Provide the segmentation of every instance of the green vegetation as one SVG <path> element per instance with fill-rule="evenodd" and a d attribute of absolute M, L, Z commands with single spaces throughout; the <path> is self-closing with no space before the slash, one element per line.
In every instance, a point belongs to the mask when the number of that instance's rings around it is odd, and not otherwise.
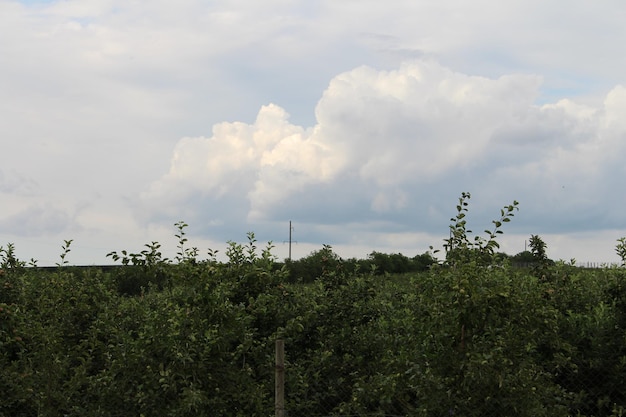
<path fill-rule="evenodd" d="M 445 259 L 437 262 L 432 252 L 410 258 L 373 252 L 366 260 L 342 259 L 327 245 L 302 260 L 280 264 L 272 254 L 272 244 L 260 250 L 251 232 L 245 245 L 229 242 L 226 262 L 218 262 L 212 250 L 206 259 L 199 259 L 197 248 L 189 247 L 183 222 L 177 223 L 178 251 L 174 261 L 164 258 L 156 241 L 136 253 L 123 250 L 108 255 L 121 266 L 106 270 L 71 267 L 67 261 L 71 240 L 63 242 L 61 260 L 52 272 L 18 260 L 12 245 L 0 248 L 0 416 L 273 416 L 274 386 L 274 340 L 285 339 L 287 411 L 294 416 L 363 415 L 450 416 L 622 416 L 626 405 L 626 269 L 616 267 L 592 270 L 546 259 L 545 244 L 538 235 L 531 238 L 530 268 L 515 267 L 511 259 L 496 252 L 496 237 L 517 209 L 517 203 L 505 206 L 486 238 L 469 239 L 464 216 L 470 194 L 463 193 L 452 222 Z M 623 254 L 623 238 L 615 250 Z"/>

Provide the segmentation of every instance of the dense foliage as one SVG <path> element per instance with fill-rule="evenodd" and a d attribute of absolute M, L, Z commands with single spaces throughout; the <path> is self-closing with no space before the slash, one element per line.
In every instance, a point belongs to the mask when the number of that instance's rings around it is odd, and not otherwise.
<path fill-rule="evenodd" d="M 428 252 L 410 258 L 400 253 L 387 254 L 375 251 L 369 254 L 366 259 L 343 259 L 333 252 L 331 245 L 323 245 L 322 249 L 313 252 L 309 255 L 297 260 L 286 260 L 285 265 L 289 282 L 296 282 L 311 283 L 316 281 L 319 277 L 332 271 L 347 274 L 371 273 L 377 275 L 401 274 L 426 271 L 438 261 Z"/>
<path fill-rule="evenodd" d="M 184 223 L 178 223 L 179 252 L 174 262 L 163 258 L 155 241 L 139 253 L 113 252 L 109 255 L 123 266 L 107 270 L 68 267 L 65 256 L 54 271 L 44 271 L 15 259 L 12 246 L 0 249 L 0 416 L 272 416 L 274 388 L 274 340 L 285 339 L 287 408 L 291 416 L 366 415 L 446 416 L 621 416 L 626 406 L 626 270 L 618 267 L 587 271 L 559 261 L 539 268 L 514 268 L 506 260 L 491 264 L 485 259 L 497 256 L 489 239 L 453 254 L 448 261 L 432 264 L 428 270 L 400 275 L 379 275 L 375 267 L 383 260 L 394 260 L 400 269 L 411 263 L 402 257 L 371 254 L 368 267 L 340 259 L 328 245 L 312 255 L 317 273 L 315 280 L 298 280 L 287 263 L 278 267 L 269 247 L 259 251 L 252 233 L 246 245 L 229 242 L 228 262 L 197 259 L 197 249 L 185 247 Z M 468 241 L 460 233 L 450 242 L 457 249 Z M 64 256 L 72 241 L 65 241 Z"/>

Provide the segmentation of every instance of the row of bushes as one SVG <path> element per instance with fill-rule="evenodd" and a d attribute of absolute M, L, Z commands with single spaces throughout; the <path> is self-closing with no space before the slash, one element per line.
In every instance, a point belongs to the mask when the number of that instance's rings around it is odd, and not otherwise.
<path fill-rule="evenodd" d="M 287 408 L 290 415 L 523 416 L 616 416 L 622 414 L 626 403 L 623 387 L 626 376 L 626 273 L 620 268 L 589 271 L 558 262 L 539 271 L 509 267 L 487 268 L 473 260 L 448 266 L 433 265 L 427 272 L 382 278 L 370 270 L 352 271 L 326 246 L 324 265 L 330 260 L 338 264 L 323 268 L 313 283 L 294 283 L 287 267 L 277 268 L 269 247 L 258 253 L 252 235 L 248 246 L 231 244 L 228 262 L 198 261 L 183 250 L 177 263 L 163 262 L 156 245 L 134 258 L 123 251 L 117 259 L 127 264 L 107 272 L 63 266 L 45 273 L 4 255 L 0 280 L 0 416 L 261 416 L 273 414 L 273 348 L 276 338 L 284 338 L 287 352 Z M 120 291 L 120 283 L 129 284 L 141 280 L 139 291 Z"/>
<path fill-rule="evenodd" d="M 178 223 L 179 250 L 173 262 L 163 258 L 157 241 L 138 253 L 112 252 L 108 255 L 123 266 L 108 270 L 71 268 L 65 259 L 72 241 L 65 241 L 60 265 L 47 273 L 16 259 L 12 246 L 0 250 L 0 416 L 261 416 L 273 414 L 273 341 L 284 338 L 287 351 L 286 381 L 288 414 L 314 416 L 346 415 L 461 416 L 622 416 L 625 410 L 626 350 L 626 271 L 621 267 L 587 270 L 547 259 L 543 242 L 533 235 L 533 268 L 515 268 L 498 253 L 495 237 L 517 208 L 517 202 L 503 208 L 487 238 L 469 239 L 464 216 L 470 193 L 463 193 L 451 224 L 445 262 L 437 264 L 429 253 L 410 259 L 403 256 L 372 253 L 366 261 L 341 260 L 328 245 L 303 260 L 278 264 L 269 246 L 259 252 L 252 233 L 246 246 L 229 242 L 226 262 L 197 259 L 197 249 L 187 247 L 183 221 Z M 626 241 L 621 240 L 617 250 L 624 261 Z"/>

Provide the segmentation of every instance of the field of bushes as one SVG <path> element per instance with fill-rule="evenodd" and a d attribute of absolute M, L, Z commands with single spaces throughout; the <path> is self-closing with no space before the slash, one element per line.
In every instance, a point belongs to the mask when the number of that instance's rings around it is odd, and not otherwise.
<path fill-rule="evenodd" d="M 286 352 L 286 408 L 288 416 L 340 416 L 622 416 L 626 408 L 626 270 L 620 267 L 589 270 L 544 258 L 540 238 L 533 247 L 534 264 L 521 268 L 495 253 L 494 237 L 503 220 L 494 221 L 494 235 L 482 241 L 468 241 L 462 216 L 452 223 L 446 260 L 438 263 L 429 253 L 411 258 L 375 253 L 363 262 L 341 260 L 328 245 L 300 261 L 276 262 L 270 247 L 258 248 L 252 233 L 247 244 L 229 243 L 227 262 L 218 262 L 212 254 L 200 261 L 196 248 L 187 248 L 183 223 L 178 225 L 179 251 L 175 260 L 163 259 L 156 242 L 139 252 L 110 253 L 118 268 L 74 268 L 64 259 L 52 270 L 33 267 L 15 258 L 12 245 L 0 249 L 0 416 L 274 416 L 274 341 L 283 338 Z M 409 265 L 412 270 L 403 274 L 386 272 L 383 263 Z M 63 255 L 68 255 L 70 242 L 65 242 Z M 503 219 L 513 213 L 503 210 Z"/>

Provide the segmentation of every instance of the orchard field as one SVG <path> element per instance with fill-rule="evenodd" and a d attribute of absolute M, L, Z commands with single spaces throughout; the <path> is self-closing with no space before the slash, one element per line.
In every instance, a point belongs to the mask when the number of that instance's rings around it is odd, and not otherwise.
<path fill-rule="evenodd" d="M 506 206 L 487 239 L 470 241 L 463 220 L 466 202 L 462 198 L 450 231 L 445 262 L 424 262 L 427 254 L 412 259 L 416 270 L 402 274 L 381 272 L 380 262 L 399 261 L 397 256 L 373 254 L 367 262 L 343 261 L 327 246 L 302 261 L 278 263 L 269 247 L 258 249 L 252 233 L 247 244 L 229 243 L 228 262 L 217 262 L 213 254 L 201 261 L 195 248 L 187 248 L 183 222 L 178 224 L 179 254 L 171 261 L 163 258 L 155 242 L 139 253 L 113 252 L 109 256 L 121 266 L 108 269 L 71 267 L 65 258 L 71 242 L 66 240 L 58 267 L 47 271 L 16 259 L 11 244 L 0 250 L 0 417 L 45 416 L 274 416 L 274 340 L 284 339 L 287 416 L 622 416 L 626 405 L 626 270 L 618 266 L 591 270 L 544 258 L 540 239 L 533 248 L 534 264 L 523 268 L 497 256 L 494 236 L 516 207 Z"/>

